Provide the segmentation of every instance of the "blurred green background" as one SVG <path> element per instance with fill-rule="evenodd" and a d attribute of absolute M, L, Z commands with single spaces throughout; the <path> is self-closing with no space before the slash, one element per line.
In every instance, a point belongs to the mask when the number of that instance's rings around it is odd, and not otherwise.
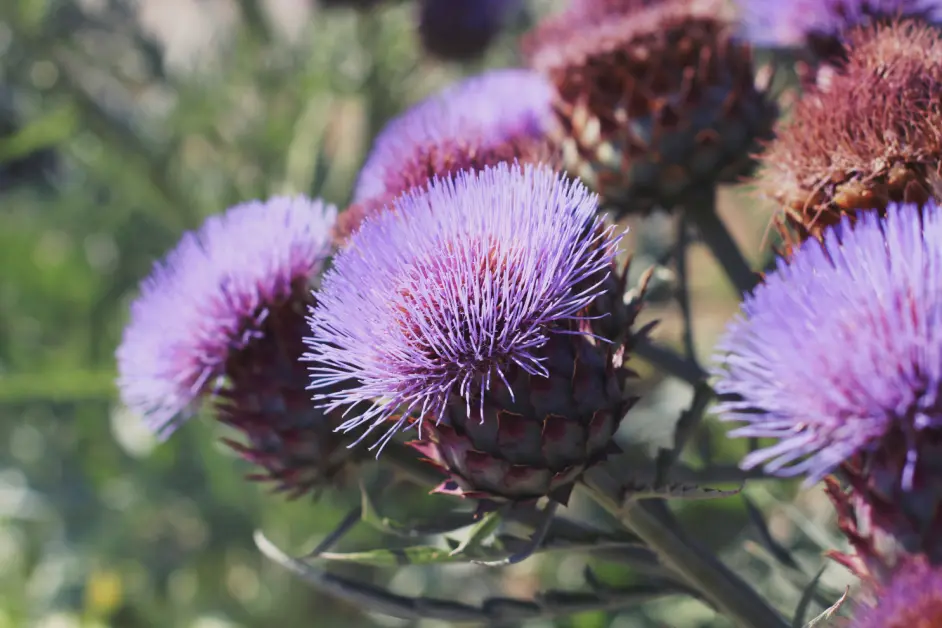
<path fill-rule="evenodd" d="M 307 192 L 343 206 L 370 139 L 390 116 L 462 74 L 515 63 L 514 32 L 506 33 L 484 60 L 463 68 L 424 58 L 414 38 L 414 6 L 396 1 L 379 11 L 321 10 L 310 0 L 0 0 L 0 628 L 284 626 L 407 626 L 406 622 L 374 617 L 317 593 L 260 557 L 251 541 L 257 527 L 291 551 L 301 552 L 333 527 L 357 500 L 355 493 L 289 502 L 241 479 L 246 467 L 218 442 L 219 428 L 208 421 L 193 421 L 166 443 L 159 443 L 115 400 L 113 353 L 138 282 L 185 230 L 238 201 L 281 193 Z M 545 587 L 577 589 L 582 585 L 583 556 L 538 557 L 505 571 L 452 566 L 345 571 L 401 592 L 480 601 L 489 595 L 529 597 Z M 741 499 L 691 504 L 681 512 L 705 541 L 723 549 L 733 566 L 746 571 L 785 609 L 797 602 L 801 585 L 775 574 L 755 542 Z M 794 488 L 777 484 L 749 490 L 765 512 L 777 540 L 799 552 L 809 573 L 824 565 L 820 549 L 836 543 L 828 509 L 818 492 L 807 492 L 793 505 Z M 649 445 L 670 438 L 672 422 L 689 401 L 691 391 L 640 366 L 648 396 L 627 426 L 624 438 Z M 623 614 L 592 613 L 541 624 L 584 628 L 725 625 L 698 602 L 674 600 Z M 704 356 L 737 302 L 705 251 L 695 250 L 692 263 L 698 346 Z M 723 192 L 722 211 L 749 253 L 758 257 L 768 218 L 743 191 Z M 671 219 L 654 217 L 636 228 L 627 245 L 637 250 L 639 267 L 661 255 L 671 232 Z M 401 490 L 384 497 L 384 508 L 393 516 L 437 512 L 455 505 L 452 500 Z M 704 456 L 733 463 L 740 449 L 711 427 L 687 462 L 696 467 Z M 680 318 L 668 304 L 652 307 L 647 316 L 662 318 L 660 340 L 679 342 Z M 374 532 L 358 530 L 341 547 L 370 548 L 389 542 Z M 636 578 L 616 565 L 597 564 L 598 573 L 614 584 Z M 830 589 L 839 588 L 845 576 L 830 568 Z M 572 508 L 591 518 L 600 515 L 577 500 Z M 531 20 L 552 3 L 531 4 Z"/>

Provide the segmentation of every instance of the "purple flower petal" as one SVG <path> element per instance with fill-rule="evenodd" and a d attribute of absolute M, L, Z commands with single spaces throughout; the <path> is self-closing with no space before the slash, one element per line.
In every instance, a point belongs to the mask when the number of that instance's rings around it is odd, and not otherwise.
<path fill-rule="evenodd" d="M 223 214 L 208 218 L 198 231 L 186 233 L 177 245 L 142 284 L 140 294 L 131 306 L 131 318 L 116 354 L 119 374 L 118 385 L 123 402 L 133 410 L 143 413 L 154 432 L 170 434 L 195 401 L 225 374 L 226 363 L 232 352 L 251 342 L 269 308 L 289 298 L 301 282 L 305 286 L 318 273 L 330 251 L 328 238 L 337 213 L 334 208 L 309 199 L 277 197 L 265 202 L 255 201 L 235 206 Z"/>
<path fill-rule="evenodd" d="M 450 393 L 462 396 L 473 413 L 481 391 L 504 377 L 503 371 L 512 363 L 535 375 L 547 372 L 539 353 L 557 323 L 580 318 L 585 307 L 605 289 L 598 284 L 611 267 L 617 240 L 596 216 L 597 200 L 582 184 L 568 181 L 547 167 L 502 165 L 482 171 L 463 173 L 452 179 L 435 179 L 427 189 L 401 196 L 393 208 L 367 220 L 348 248 L 337 255 L 310 317 L 312 336 L 308 340 L 313 389 L 321 390 L 343 382 L 347 385 L 314 397 L 328 408 L 366 404 L 340 428 L 349 431 L 367 423 L 367 433 L 395 416 L 397 420 L 381 444 L 408 421 L 408 414 L 439 421 Z"/>
<path fill-rule="evenodd" d="M 519 144 L 542 141 L 554 122 L 552 109 L 553 89 L 550 83 L 539 74 L 522 68 L 491 71 L 463 81 L 420 103 L 389 123 L 377 137 L 357 181 L 353 201 L 359 203 L 396 195 L 426 183 L 435 176 L 443 176 L 471 168 L 476 169 L 521 156 Z"/>
<path fill-rule="evenodd" d="M 809 239 L 750 295 L 718 346 L 717 393 L 728 397 L 716 407 L 723 420 L 745 422 L 731 435 L 780 439 L 774 446 L 755 452 L 742 462 L 749 468 L 764 463 L 767 471 L 783 476 L 806 475 L 809 483 L 817 481 L 854 454 L 874 449 L 881 439 L 897 429 L 909 435 L 923 429 L 942 427 L 939 393 L 942 382 L 942 217 L 936 204 L 931 203 L 923 210 L 911 205 L 891 206 L 885 219 L 876 212 L 860 213 L 855 227 L 847 217 L 839 226 L 826 232 L 823 243 Z"/>

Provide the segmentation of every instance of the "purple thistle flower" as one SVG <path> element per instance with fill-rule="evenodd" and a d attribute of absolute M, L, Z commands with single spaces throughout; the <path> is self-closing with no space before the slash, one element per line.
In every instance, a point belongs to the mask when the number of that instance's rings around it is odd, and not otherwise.
<path fill-rule="evenodd" d="M 423 46 L 429 53 L 446 60 L 462 61 L 473 59 L 483 54 L 499 33 L 516 13 L 522 9 L 524 3 L 520 0 L 419 0 L 419 33 Z"/>
<path fill-rule="evenodd" d="M 824 45 L 826 54 L 841 51 L 832 43 L 840 39 L 840 34 L 854 27 L 888 19 L 911 18 L 936 19 L 939 15 L 938 0 L 741 0 L 740 5 L 745 34 L 754 45 L 766 48 L 789 49 L 801 48 L 809 43 Z"/>
<path fill-rule="evenodd" d="M 309 294 L 309 285 L 330 252 L 330 230 L 337 212 L 319 201 L 283 197 L 237 205 L 221 215 L 210 217 L 197 232 L 188 232 L 142 284 L 140 295 L 131 306 L 131 318 L 117 352 L 118 384 L 123 403 L 144 415 L 149 426 L 158 434 L 169 435 L 205 393 L 214 392 L 233 356 L 259 339 L 266 320 L 274 310 L 300 293 Z"/>
<path fill-rule="evenodd" d="M 722 420 L 746 422 L 732 436 L 778 439 L 778 443 L 748 455 L 741 463 L 745 469 L 763 464 L 766 471 L 783 477 L 805 475 L 810 485 L 858 455 L 897 460 L 895 448 L 902 447 L 902 462 L 893 481 L 905 490 L 912 488 L 920 450 L 942 426 L 942 291 L 938 290 L 942 269 L 942 217 L 936 204 L 930 202 L 923 211 L 914 205 L 891 206 L 884 220 L 875 211 L 858 214 L 856 225 L 849 217 L 823 235 L 822 241 L 807 240 L 789 260 L 780 260 L 776 270 L 745 300 L 741 312 L 717 347 L 724 367 L 717 370 L 717 393 L 728 397 L 717 408 Z"/>
<path fill-rule="evenodd" d="M 367 220 L 349 247 L 337 255 L 333 269 L 328 272 L 309 321 L 312 335 L 308 340 L 313 389 L 320 390 L 351 382 L 355 384 L 314 396 L 329 409 L 365 404 L 363 411 L 340 426 L 347 431 L 368 424 L 366 434 L 393 418 L 393 426 L 377 444 L 383 444 L 410 419 L 440 421 L 450 400 L 460 398 L 468 413 L 484 419 L 480 402 L 492 388 L 507 384 L 508 369 L 517 369 L 533 377 L 547 377 L 549 365 L 540 351 L 557 332 L 581 334 L 569 328 L 600 293 L 613 261 L 617 240 L 596 216 L 597 198 L 578 183 L 568 182 L 549 168 L 501 164 L 491 168 L 432 180 L 426 189 L 401 196 L 389 210 Z"/>
<path fill-rule="evenodd" d="M 859 606 L 849 624 L 849 628 L 935 628 L 942 625 L 942 569 L 937 568 L 933 569 L 920 562 L 904 565 L 878 593 L 876 606 Z"/>
<path fill-rule="evenodd" d="M 550 154 L 544 142 L 555 120 L 552 109 L 553 89 L 540 74 L 522 69 L 492 70 L 458 83 L 423 101 L 389 123 L 377 137 L 357 180 L 353 196 L 353 207 L 341 216 L 342 227 L 339 239 L 343 240 L 357 229 L 362 219 L 399 195 L 414 188 L 423 188 L 432 178 L 450 176 L 465 170 L 479 170 L 499 163 L 544 161 Z"/>

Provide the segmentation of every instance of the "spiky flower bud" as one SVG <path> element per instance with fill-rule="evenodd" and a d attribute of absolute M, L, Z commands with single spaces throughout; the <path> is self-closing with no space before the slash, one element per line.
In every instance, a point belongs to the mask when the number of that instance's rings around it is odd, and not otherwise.
<path fill-rule="evenodd" d="M 751 170 L 759 138 L 768 138 L 778 110 L 762 88 L 756 86 L 749 46 L 731 39 L 731 27 L 722 17 L 722 7 L 710 0 L 584 0 L 539 25 L 524 41 L 524 51 L 531 67 L 547 75 L 556 88 L 556 110 L 564 128 L 563 157 L 566 167 L 597 190 L 607 204 L 622 213 L 683 206 L 704 186 L 737 181 Z"/>
<path fill-rule="evenodd" d="M 404 193 L 416 188 L 421 189 L 436 177 L 448 177 L 462 171 L 477 170 L 500 163 L 516 161 L 522 163 L 553 162 L 553 155 L 546 139 L 554 122 L 552 111 L 552 87 L 537 73 L 520 68 L 490 71 L 455 84 L 420 103 L 389 123 L 376 139 L 357 180 L 351 207 L 341 214 L 336 231 L 336 240 L 342 244 L 357 230 L 364 218 Z"/>
<path fill-rule="evenodd" d="M 845 531 L 853 524 L 862 537 L 870 537 L 874 543 L 853 540 L 869 570 L 897 563 L 899 551 L 942 558 L 942 512 L 940 505 L 942 478 L 937 462 L 942 442 L 942 296 L 938 279 L 942 274 L 942 213 L 933 201 L 921 209 L 914 205 L 891 205 L 885 219 L 874 211 L 860 213 L 855 224 L 848 217 L 817 240 L 807 240 L 745 300 L 741 312 L 719 344 L 716 392 L 725 398 L 716 409 L 722 420 L 746 422 L 731 436 L 778 439 L 776 443 L 749 455 L 741 463 L 746 469 L 764 464 L 766 472 L 784 477 L 804 475 L 809 484 L 839 470 L 850 494 L 839 491 Z"/>
<path fill-rule="evenodd" d="M 819 236 L 828 226 L 838 223 L 843 216 L 865 208 L 883 211 L 892 203 L 923 203 L 933 195 L 934 180 L 942 165 L 942 41 L 937 30 L 916 22 L 905 22 L 855 31 L 849 35 L 848 60 L 841 70 L 832 73 L 826 85 L 805 94 L 796 104 L 791 117 L 779 125 L 778 136 L 765 153 L 759 185 L 764 194 L 784 206 L 783 214 L 775 219 L 788 244 Z"/>
<path fill-rule="evenodd" d="M 846 59 L 843 35 L 856 28 L 871 26 L 903 19 L 917 19 L 930 20 L 938 17 L 938 0 L 793 0 L 786 2 L 778 0 L 738 0 L 745 36 L 758 48 L 799 52 L 810 51 L 812 62 L 839 62 Z"/>
<path fill-rule="evenodd" d="M 888 582 L 878 587 L 876 594 L 877 599 L 875 605 L 862 605 L 858 607 L 849 623 L 849 628 L 935 628 L 942 625 L 942 570 L 929 568 L 924 562 L 918 561 L 907 565 L 896 572 Z"/>
<path fill-rule="evenodd" d="M 596 217 L 597 201 L 581 184 L 568 181 L 547 166 L 500 165 L 432 181 L 426 189 L 401 196 L 391 209 L 366 222 L 326 276 L 311 319 L 310 358 L 322 366 L 312 368 L 312 388 L 320 389 L 351 381 L 351 386 L 316 396 L 329 408 L 369 404 L 341 427 L 386 430 L 378 445 L 412 422 L 420 428 L 417 448 L 451 475 L 440 490 L 494 500 L 528 500 L 550 495 L 562 501 L 581 472 L 613 450 L 613 435 L 631 402 L 624 393 L 623 348 L 599 336 L 590 318 L 607 314 L 596 309 L 614 301 L 605 298 L 618 240 Z"/>
<path fill-rule="evenodd" d="M 419 0 L 419 35 L 424 48 L 431 54 L 445 60 L 460 61 L 472 60 L 482 55 L 513 16 L 522 9 L 523 4 L 522 0 Z"/>
<path fill-rule="evenodd" d="M 280 488 L 297 494 L 331 479 L 350 455 L 333 431 L 332 421 L 309 402 L 306 367 L 298 362 L 303 350 L 306 308 L 313 302 L 311 287 L 330 251 L 330 231 L 337 212 L 319 201 L 281 197 L 234 206 L 223 214 L 209 218 L 198 231 L 187 233 L 141 285 L 141 294 L 131 306 L 131 318 L 117 352 L 120 394 L 125 404 L 144 415 L 150 427 L 159 434 L 168 435 L 206 399 L 211 399 L 218 419 L 242 431 L 246 443 L 232 443 L 243 456 L 262 468 L 258 477 L 275 481 Z"/>

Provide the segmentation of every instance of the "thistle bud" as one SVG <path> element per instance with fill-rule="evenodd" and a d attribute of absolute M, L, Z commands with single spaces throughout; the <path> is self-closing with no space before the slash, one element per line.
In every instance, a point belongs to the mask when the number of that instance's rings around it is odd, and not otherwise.
<path fill-rule="evenodd" d="M 704 186 L 736 181 L 751 171 L 759 140 L 768 138 L 778 110 L 763 88 L 756 85 L 749 46 L 734 40 L 717 2 L 690 0 L 582 0 L 557 16 L 551 16 L 526 37 L 523 48 L 530 66 L 546 75 L 556 88 L 556 114 L 563 125 L 562 154 L 565 166 L 599 192 L 607 204 L 623 213 L 684 206 Z"/>
<path fill-rule="evenodd" d="M 775 221 L 789 247 L 810 237 L 820 237 L 825 229 L 860 210 L 873 209 L 885 212 L 892 203 L 925 203 L 934 193 L 934 181 L 942 165 L 942 42 L 937 30 L 913 21 L 855 31 L 848 36 L 847 63 L 829 77 L 827 84 L 807 92 L 796 104 L 791 118 L 780 124 L 776 139 L 767 149 L 758 183 L 762 192 L 785 208 Z"/>
<path fill-rule="evenodd" d="M 142 285 L 140 295 L 131 307 L 131 319 L 117 353 L 120 392 L 125 405 L 142 413 L 153 431 L 166 437 L 208 399 L 218 419 L 240 430 L 246 442 L 229 442 L 247 459 L 261 468 L 252 478 L 273 480 L 278 488 L 296 495 L 334 480 L 351 455 L 334 432 L 332 420 L 310 404 L 305 366 L 301 364 L 306 308 L 313 303 L 311 287 L 330 251 L 330 230 L 336 215 L 335 208 L 302 198 L 274 198 L 266 202 L 245 203 L 207 220 L 197 232 L 187 233 Z"/>
<path fill-rule="evenodd" d="M 939 406 L 942 378 L 942 301 L 937 272 L 942 276 L 942 212 L 933 201 L 924 206 L 891 204 L 884 218 L 876 211 L 861 212 L 855 223 L 847 217 L 817 240 L 805 241 L 756 288 L 718 346 L 717 392 L 723 400 L 716 409 L 721 419 L 746 423 L 730 436 L 776 439 L 774 443 L 747 456 L 741 464 L 745 469 L 762 465 L 767 473 L 785 477 L 804 476 L 808 485 L 836 473 L 829 490 L 841 515 L 841 525 L 858 551 L 859 572 L 884 574 L 909 554 L 923 554 L 935 561 L 942 559 L 942 473 L 938 465 L 942 435 L 942 411 Z"/>
<path fill-rule="evenodd" d="M 366 222 L 328 274 L 311 318 L 310 358 L 323 366 L 311 369 L 314 390 L 346 383 L 339 391 L 316 396 L 329 409 L 368 402 L 372 406 L 346 422 L 342 429 L 384 430 L 379 446 L 407 425 L 420 430 L 415 447 L 450 476 L 439 490 L 493 501 L 528 501 L 548 495 L 563 502 L 579 474 L 614 450 L 613 435 L 633 400 L 625 393 L 624 345 L 603 337 L 603 316 L 620 316 L 630 326 L 634 313 L 599 312 L 617 300 L 607 298 L 618 238 L 596 218 L 597 200 L 580 183 L 570 182 L 546 166 L 501 165 L 433 181 L 425 189 L 401 196 L 391 209 Z"/>
<path fill-rule="evenodd" d="M 555 162 L 547 137 L 555 121 L 552 115 L 552 89 L 542 76 L 528 70 L 507 69 L 490 71 L 463 81 L 420 103 L 389 123 L 375 140 L 357 180 L 351 207 L 341 214 L 335 234 L 338 243 L 343 244 L 359 227 L 363 220 L 407 191 L 424 188 L 434 177 L 447 177 L 466 170 L 478 170 L 501 163 L 516 161 L 520 163 Z"/>

